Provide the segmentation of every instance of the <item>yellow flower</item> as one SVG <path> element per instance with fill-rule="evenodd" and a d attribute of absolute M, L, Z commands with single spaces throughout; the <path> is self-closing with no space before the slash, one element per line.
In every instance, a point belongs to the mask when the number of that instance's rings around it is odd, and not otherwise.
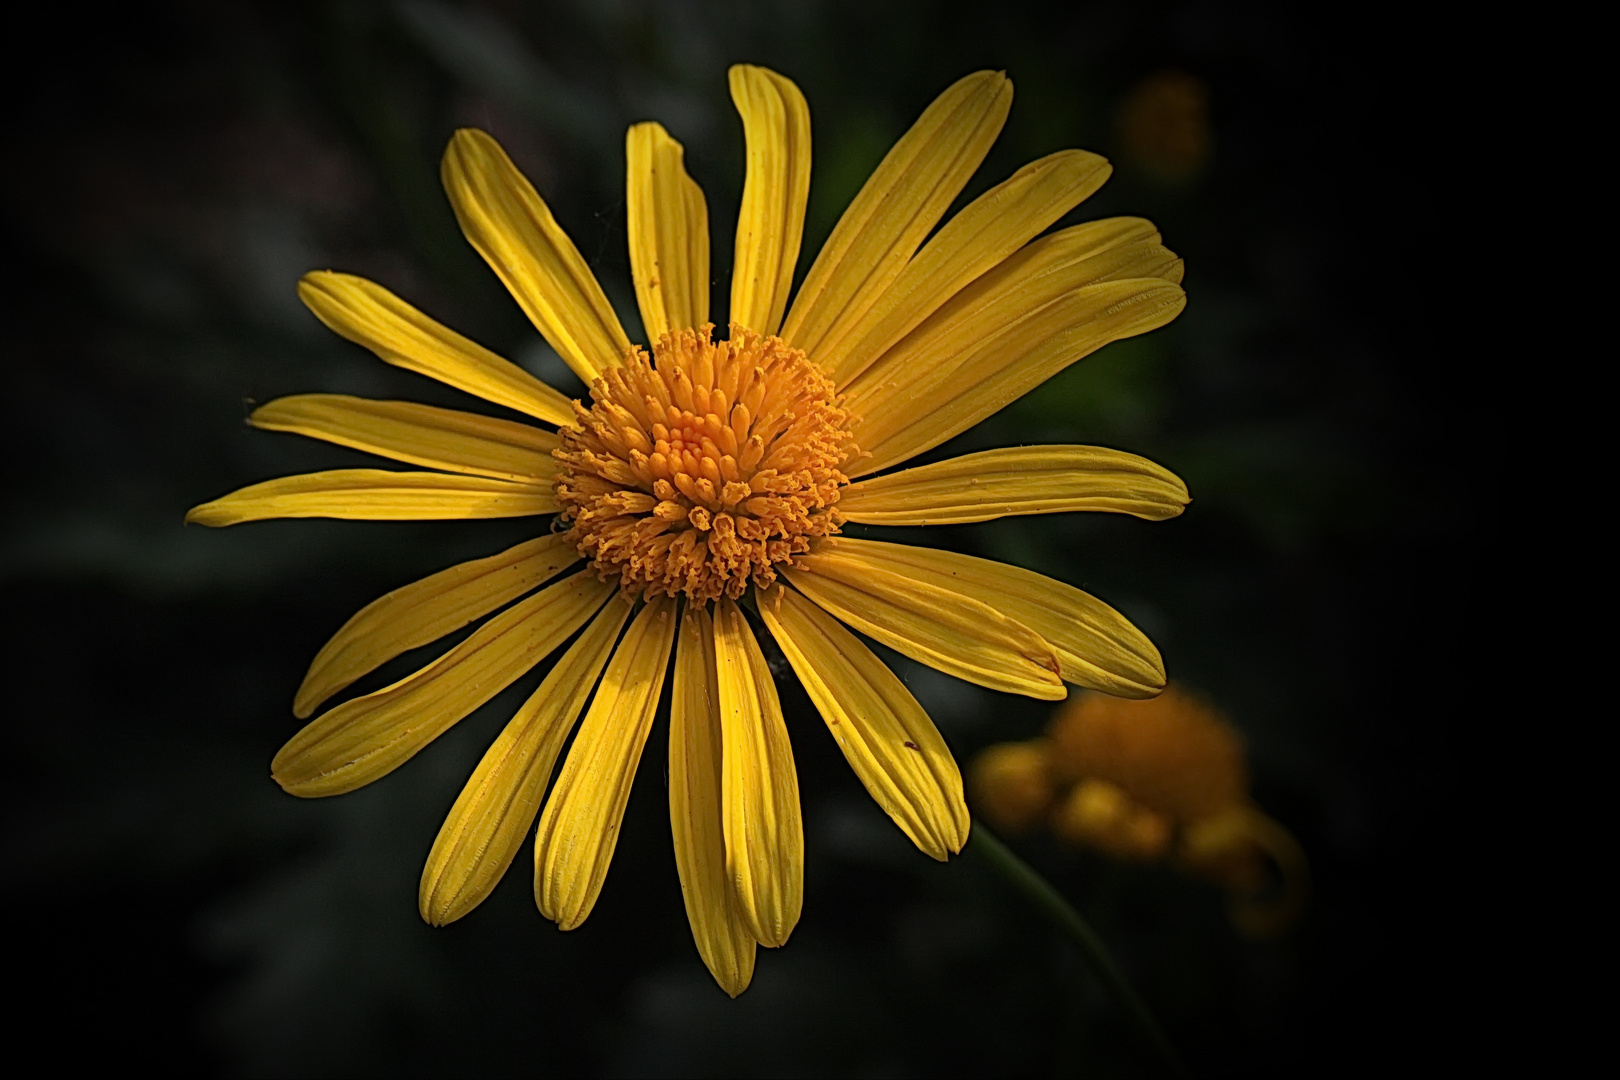
<path fill-rule="evenodd" d="M 676 141 L 654 122 L 633 126 L 626 137 L 628 228 L 634 287 L 651 350 L 632 345 L 591 271 L 538 194 L 488 134 L 463 129 L 450 140 L 441 174 L 462 228 L 553 348 L 590 385 L 590 405 L 564 396 L 367 280 L 328 271 L 306 275 L 299 295 L 325 324 L 386 360 L 516 411 L 546 427 L 409 403 L 302 394 L 260 407 L 249 422 L 359 448 L 431 471 L 337 470 L 259 483 L 193 509 L 187 519 L 214 526 L 272 517 L 428 519 L 558 514 L 550 533 L 391 592 L 356 614 L 317 655 L 294 701 L 299 718 L 385 661 L 488 615 L 472 635 L 415 674 L 319 714 L 275 756 L 273 777 L 295 796 L 338 795 L 384 776 L 571 638 L 575 638 L 480 762 L 433 845 L 420 885 L 421 915 L 438 926 L 462 917 L 487 896 L 513 859 L 537 813 L 534 889 L 540 911 L 568 930 L 586 919 L 603 884 L 634 775 L 674 653 L 668 777 L 676 860 L 697 949 L 721 987 L 734 996 L 750 982 L 756 945 L 784 944 L 801 914 L 803 838 L 794 761 L 771 674 L 741 601 L 758 612 L 871 795 L 923 852 L 941 860 L 962 848 L 970 826 L 957 765 L 922 707 L 849 626 L 923 663 L 987 687 L 1055 701 L 1069 682 L 1129 696 L 1155 695 L 1165 682 L 1158 650 L 1120 614 L 1082 591 L 1035 574 L 964 555 L 838 536 L 844 522 L 923 525 L 1072 510 L 1120 511 L 1155 521 L 1179 514 L 1188 497 L 1177 477 L 1141 457 L 1096 447 L 1036 446 L 976 453 L 901 472 L 879 473 L 951 438 L 1102 344 L 1164 325 L 1182 309 L 1181 264 L 1146 220 L 1114 217 L 1035 238 L 1105 181 L 1107 161 L 1083 151 L 1061 151 L 1025 167 L 932 231 L 987 153 L 1010 108 L 1012 86 L 1001 73 L 977 72 L 945 90 L 887 156 L 848 209 L 789 304 L 809 185 L 811 125 L 804 97 L 788 78 L 755 66 L 729 72 L 748 150 L 725 340 L 711 334 L 708 211 Z M 552 767 L 582 711 L 585 715 L 543 810 Z"/>
<path fill-rule="evenodd" d="M 976 758 L 969 773 L 975 805 L 993 824 L 1020 831 L 1045 818 L 1057 838 L 1125 860 L 1153 861 L 1173 854 L 1182 868 L 1226 886 L 1230 893 L 1229 914 L 1240 931 L 1254 937 L 1272 936 L 1289 928 L 1301 913 L 1309 885 L 1304 854 L 1291 834 L 1251 804 L 1245 751 L 1238 733 L 1207 701 L 1174 685 L 1151 701 L 1128 701 L 1089 692 L 1068 703 L 1053 720 L 1045 738 L 989 747 Z M 1262 864 L 1268 859 L 1276 869 L 1276 889 Z"/>

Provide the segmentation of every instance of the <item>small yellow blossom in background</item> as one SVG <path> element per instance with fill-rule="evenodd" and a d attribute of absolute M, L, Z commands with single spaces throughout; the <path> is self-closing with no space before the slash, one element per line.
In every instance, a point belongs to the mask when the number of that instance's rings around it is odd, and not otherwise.
<path fill-rule="evenodd" d="M 974 760 L 969 776 L 974 806 L 991 823 L 1012 832 L 1025 831 L 1044 821 L 1058 839 L 1124 860 L 1151 861 L 1172 857 L 1181 868 L 1224 886 L 1230 893 L 1229 913 L 1237 929 L 1256 939 L 1283 933 L 1297 921 L 1307 897 L 1308 875 L 1304 854 L 1291 834 L 1251 804 L 1245 752 L 1237 732 L 1205 699 L 1173 685 L 1153 700 L 1129 701 L 1093 693 L 1079 695 L 1058 713 L 1044 738 L 989 747 Z"/>
<path fill-rule="evenodd" d="M 442 180 L 464 233 L 554 349 L 590 387 L 590 402 L 570 399 L 369 280 L 326 270 L 305 275 L 298 295 L 326 326 L 390 362 L 509 409 L 523 421 L 404 402 L 310 393 L 269 402 L 249 422 L 356 448 L 419 467 L 418 471 L 343 469 L 260 482 L 192 509 L 187 519 L 215 527 L 281 516 L 422 520 L 557 515 L 529 541 L 392 591 L 354 615 L 316 656 L 293 701 L 307 723 L 273 759 L 272 776 L 290 794 L 341 795 L 383 777 L 552 653 L 562 655 L 483 757 L 434 841 L 420 882 L 419 911 L 434 926 L 460 919 L 489 896 L 536 821 L 533 888 L 539 910 L 565 930 L 580 925 L 595 905 L 609 867 L 632 782 L 672 667 L 667 776 L 677 869 L 697 950 L 720 986 L 735 997 L 752 979 L 756 945 L 784 945 L 801 915 L 804 837 L 792 748 L 757 626 L 774 638 L 862 783 L 919 850 L 940 861 L 963 848 L 970 826 L 958 765 L 920 704 L 852 629 L 948 674 L 998 690 L 1058 701 L 1072 684 L 1130 697 L 1154 696 L 1166 683 L 1158 649 L 1102 600 L 1032 572 L 952 552 L 840 536 L 845 522 L 923 526 L 1084 509 L 1170 519 L 1188 502 L 1186 486 L 1164 467 L 1116 449 L 1053 445 L 987 450 L 901 471 L 887 471 L 959 434 L 1102 345 L 1163 326 L 1183 309 L 1182 263 L 1142 218 L 1114 217 L 1041 234 L 1108 179 L 1109 163 L 1087 151 L 1062 150 L 1023 167 L 935 228 L 989 151 L 1011 108 L 1012 84 L 1001 72 L 976 72 L 947 88 L 891 150 L 848 208 L 792 296 L 810 180 L 811 115 L 799 88 L 775 71 L 739 64 L 729 77 L 746 144 L 746 174 L 734 248 L 727 334 L 717 340 L 710 319 L 710 239 L 705 196 L 683 167 L 683 147 L 655 122 L 632 126 L 626 140 L 629 257 L 647 346 L 632 344 L 589 267 L 534 188 L 487 133 L 457 131 L 443 157 Z M 480 619 L 474 632 L 417 673 L 316 714 L 324 702 L 387 661 Z"/>
<path fill-rule="evenodd" d="M 1213 151 L 1213 134 L 1209 116 L 1209 86 L 1202 80 L 1181 71 L 1160 71 L 1135 84 L 1120 107 L 1118 118 L 1122 157 L 1155 179 L 1173 184 L 1190 182 L 1202 174 Z"/>

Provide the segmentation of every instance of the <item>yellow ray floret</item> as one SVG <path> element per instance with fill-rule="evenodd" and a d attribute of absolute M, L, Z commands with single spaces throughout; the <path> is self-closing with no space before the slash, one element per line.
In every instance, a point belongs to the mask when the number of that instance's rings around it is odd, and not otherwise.
<path fill-rule="evenodd" d="M 756 941 L 741 917 L 727 864 L 722 805 L 722 726 L 713 621 L 705 604 L 688 604 L 679 633 L 671 706 L 668 779 L 670 814 L 676 861 L 687 915 L 699 954 L 719 985 L 733 998 L 748 986 L 754 969 Z"/>
<path fill-rule="evenodd" d="M 965 286 L 1009 256 L 1101 186 L 1112 170 L 1104 157 L 1082 151 L 1068 149 L 1025 166 L 1008 179 L 976 199 L 943 226 L 891 284 L 837 342 L 819 349 L 816 358 L 839 388 L 845 385 Z"/>
<path fill-rule="evenodd" d="M 682 146 L 657 123 L 636 124 L 626 133 L 627 221 L 632 276 L 645 333 L 652 342 L 669 332 L 696 326 L 708 321 L 710 255 L 707 208 L 701 189 L 684 170 Z"/>
<path fill-rule="evenodd" d="M 544 811 L 536 834 L 534 892 L 540 911 L 566 931 L 583 922 L 597 900 L 611 860 L 628 796 L 661 692 L 676 631 L 675 601 L 662 597 L 647 604 L 634 619 L 609 664 Z"/>
<path fill-rule="evenodd" d="M 554 512 L 558 507 L 552 487 L 515 483 L 486 477 L 427 472 L 399 472 L 371 469 L 341 469 L 279 478 L 246 487 L 188 511 L 186 522 L 218 527 L 265 519 L 322 517 L 364 520 L 430 520 L 529 516 Z"/>
<path fill-rule="evenodd" d="M 629 605 L 609 602 L 560 659 L 490 747 L 462 791 L 439 832 L 425 864 L 419 890 L 419 913 L 432 925 L 445 925 L 462 917 L 485 899 L 502 877 L 522 845 L 539 809 L 555 760 L 609 658 L 630 611 Z"/>
<path fill-rule="evenodd" d="M 1183 482 L 1171 472 L 1140 456 L 1100 447 L 1065 445 L 1039 445 L 983 451 L 858 482 L 841 490 L 838 510 L 847 520 L 871 524 L 916 525 L 980 522 L 1008 515 L 1084 511 L 1122 512 L 1149 520 L 1163 520 L 1180 514 L 1190 498 Z"/>
<path fill-rule="evenodd" d="M 981 686 L 1045 700 L 1059 700 L 1066 696 L 1056 651 L 1037 631 L 998 610 L 994 603 L 948 588 L 922 588 L 913 569 L 897 561 L 880 564 L 842 538 L 828 538 L 784 573 L 795 587 L 838 618 L 917 661 Z"/>
<path fill-rule="evenodd" d="M 631 344 L 603 291 L 571 240 L 557 223 L 543 200 L 492 137 L 481 131 L 462 129 L 454 135 L 442 161 L 442 181 L 467 239 L 493 269 L 540 332 L 570 367 L 588 384 L 617 362 Z"/>
<path fill-rule="evenodd" d="M 1013 288 L 997 298 L 981 320 L 949 348 L 950 360 L 931 349 L 917 349 L 912 364 L 934 364 L 930 370 L 915 369 L 915 378 L 900 376 L 898 365 L 877 364 L 851 388 L 848 399 L 852 411 L 863 419 L 854 432 L 863 450 L 870 454 L 848 471 L 855 478 L 907 460 L 972 427 L 1079 359 L 1113 341 L 1147 332 L 1171 321 L 1185 305 L 1181 287 L 1154 277 L 1105 282 L 1067 291 L 1061 297 L 1034 309 Z M 931 328 L 926 323 L 915 333 L 923 334 Z M 867 381 L 881 367 L 885 374 Z M 906 352 L 907 341 L 893 352 Z"/>
<path fill-rule="evenodd" d="M 714 610 L 714 639 L 722 746 L 722 801 L 727 863 L 742 921 L 760 944 L 773 948 L 785 943 L 798 922 L 803 902 L 803 832 L 796 769 L 773 678 L 751 629 L 734 601 L 723 597 Z"/>
<path fill-rule="evenodd" d="M 334 394 L 309 394 L 283 397 L 255 410 L 248 421 L 256 427 L 305 435 L 428 468 L 535 484 L 550 484 L 558 468 L 550 453 L 560 442 L 555 434 L 533 426 L 460 411 L 401 401 L 379 401 Z"/>
<path fill-rule="evenodd" d="M 321 321 L 338 334 L 365 347 L 385 361 L 549 423 L 562 425 L 572 422 L 570 399 L 509 361 L 436 322 L 379 285 L 356 276 L 328 271 L 307 273 L 297 286 L 300 298 Z"/>
<path fill-rule="evenodd" d="M 272 762 L 272 776 L 287 792 L 303 797 L 319 797 L 354 790 L 390 772 L 544 658 L 600 608 L 612 591 L 583 571 L 524 600 L 489 620 L 468 638 L 428 666 L 390 686 L 333 708 L 307 725 L 285 745 Z"/>
<path fill-rule="evenodd" d="M 915 591 L 935 592 L 977 602 L 1036 634 L 1055 652 L 1063 681 L 1126 698 L 1152 697 L 1165 687 L 1166 678 L 1161 655 L 1148 638 L 1114 609 L 1081 590 L 1045 576 L 1007 564 L 943 550 L 838 537 L 821 541 L 815 554 L 804 559 L 807 568 L 835 565 L 849 577 L 894 575 Z"/>
<path fill-rule="evenodd" d="M 1013 87 L 1003 74 L 985 71 L 964 77 L 941 94 L 888 153 L 840 219 L 805 278 L 781 331 L 784 339 L 814 355 L 836 347 L 894 281 L 982 161 L 1007 118 Z"/>
<path fill-rule="evenodd" d="M 340 628 L 314 658 L 294 699 L 294 714 L 304 720 L 328 697 L 397 655 L 433 641 L 489 613 L 533 589 L 579 560 L 577 553 L 561 536 L 547 535 L 518 544 L 496 555 L 458 564 L 389 593 L 361 609 Z"/>
<path fill-rule="evenodd" d="M 883 450 L 860 463 L 852 475 L 865 475 L 915 455 L 970 425 L 1094 349 L 1171 320 L 1182 307 L 1180 259 L 1159 243 L 1150 223 L 1128 218 L 1078 225 L 1031 243 L 960 291 L 853 381 L 846 390 L 849 407 L 864 419 L 860 427 L 863 451 Z M 981 396 L 993 390 L 988 409 Z M 949 405 L 945 416 L 932 413 Z"/>
<path fill-rule="evenodd" d="M 736 233 L 730 319 L 766 337 L 777 333 L 785 310 L 800 249 L 810 179 L 811 145 L 809 110 L 801 91 L 789 80 L 767 69 L 749 65 L 734 65 L 729 72 L 731 95 L 744 124 L 747 168 Z"/>
<path fill-rule="evenodd" d="M 940 862 L 961 849 L 968 836 L 969 819 L 960 772 L 947 746 L 922 707 L 889 668 L 834 618 L 792 590 L 778 587 L 761 596 L 760 614 L 868 792 L 918 848 Z"/>

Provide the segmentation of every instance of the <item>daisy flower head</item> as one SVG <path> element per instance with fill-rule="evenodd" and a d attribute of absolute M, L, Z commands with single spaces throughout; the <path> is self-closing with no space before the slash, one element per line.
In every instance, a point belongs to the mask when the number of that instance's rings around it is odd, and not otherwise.
<path fill-rule="evenodd" d="M 274 779 L 295 796 L 338 795 L 382 777 L 556 650 L 562 654 L 479 763 L 433 844 L 420 884 L 420 913 L 436 926 L 459 919 L 490 894 L 535 822 L 534 892 L 540 910 L 566 930 L 581 924 L 600 895 L 629 791 L 669 678 L 668 794 L 678 871 L 697 950 L 721 987 L 734 996 L 749 984 L 757 945 L 783 945 L 802 905 L 803 831 L 792 748 L 759 632 L 774 638 L 866 789 L 921 851 L 942 861 L 965 843 L 970 825 L 958 766 L 922 707 L 855 631 L 943 672 L 1001 691 L 1056 701 L 1069 683 L 1130 697 L 1154 696 L 1166 681 L 1158 650 L 1118 612 L 1082 591 L 1025 570 L 965 555 L 839 535 L 846 522 L 917 526 L 1086 509 L 1168 519 L 1188 502 L 1182 481 L 1157 464 L 1119 450 L 1058 444 L 989 450 L 894 472 L 1108 342 L 1162 327 L 1182 310 L 1181 263 L 1142 218 L 1109 218 L 1041 235 L 1108 177 L 1104 158 L 1072 149 L 1032 162 L 936 227 L 986 155 L 1010 111 L 1012 86 L 1002 73 L 976 72 L 947 88 L 880 162 L 792 294 L 809 188 L 811 127 L 806 99 L 788 78 L 741 64 L 729 76 L 746 143 L 746 176 L 734 245 L 728 328 L 718 335 L 710 321 L 710 243 L 705 196 L 684 169 L 682 146 L 655 122 L 632 126 L 626 140 L 629 256 L 647 344 L 632 343 L 587 264 L 539 195 L 488 134 L 459 130 L 443 157 L 442 179 L 463 231 L 557 353 L 589 386 L 589 400 L 574 401 L 369 281 L 332 271 L 307 274 L 299 295 L 324 324 L 380 357 L 521 414 L 525 422 L 409 403 L 317 394 L 280 398 L 253 412 L 249 422 L 347 445 L 420 467 L 412 471 L 345 469 L 270 480 L 194 508 L 187 519 L 215 526 L 273 517 L 428 519 L 556 515 L 536 538 L 395 590 L 360 611 L 319 651 L 295 697 L 294 713 L 311 721 L 273 759 Z M 326 700 L 385 661 L 483 618 L 471 635 L 413 675 L 314 715 Z"/>

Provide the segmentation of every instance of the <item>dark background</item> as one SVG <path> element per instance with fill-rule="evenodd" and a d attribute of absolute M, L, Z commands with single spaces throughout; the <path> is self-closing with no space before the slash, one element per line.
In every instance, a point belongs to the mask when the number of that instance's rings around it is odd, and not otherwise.
<path fill-rule="evenodd" d="M 5 889 L 21 1030 L 73 1057 L 245 1075 L 1153 1075 L 1154 1065 L 1063 940 L 972 859 L 939 866 L 914 852 L 863 793 L 792 680 L 781 685 L 801 773 L 808 833 L 806 914 L 789 946 L 761 954 L 753 988 L 733 1003 L 714 987 L 689 941 L 668 836 L 660 726 L 648 747 L 606 890 L 586 926 L 564 936 L 534 911 L 525 856 L 484 906 L 446 931 L 418 919 L 415 881 L 443 813 L 538 671 L 381 783 L 339 799 L 301 803 L 268 780 L 269 756 L 296 730 L 289 699 L 311 655 L 352 611 L 389 588 L 520 539 L 533 523 L 272 522 L 218 532 L 180 526 L 186 507 L 271 475 L 365 463 L 357 453 L 245 428 L 250 405 L 288 392 L 342 392 L 459 404 L 456 394 L 384 365 L 325 331 L 295 300 L 297 276 L 327 266 L 372 276 L 454 327 L 554 379 L 561 368 L 456 230 L 437 181 L 437 155 L 456 126 L 486 127 L 537 183 L 634 330 L 624 233 L 623 128 L 657 118 L 681 141 L 712 213 L 717 303 L 723 303 L 743 154 L 724 70 L 738 60 L 767 64 L 798 80 L 812 107 L 816 158 L 802 271 L 867 172 L 934 94 L 971 69 L 1005 68 L 1018 88 L 1009 124 L 967 197 L 1040 154 L 1080 145 L 1115 159 L 1115 178 L 1070 219 L 1141 213 L 1187 261 L 1188 311 L 1167 330 L 1108 348 L 952 444 L 953 450 L 1036 441 L 1099 442 L 1150 455 L 1186 478 L 1196 501 L 1169 524 L 1072 515 L 941 529 L 926 541 L 1009 560 L 1090 588 L 1134 618 L 1163 649 L 1172 677 L 1210 695 L 1245 733 L 1260 805 L 1295 832 L 1312 859 L 1317 895 L 1301 927 L 1280 942 L 1246 943 L 1226 925 L 1218 892 L 1163 868 L 1116 866 L 1033 837 L 1015 845 L 1092 918 L 1198 1074 L 1335 1071 L 1435 1053 L 1453 974 L 1446 847 L 1456 823 L 1450 555 L 1459 537 L 1445 384 L 1454 368 L 1419 285 L 1440 257 L 1430 217 L 1440 200 L 1426 45 L 1362 8 L 1353 20 L 1282 4 L 865 2 L 415 3 L 51 5 L 33 13 L 9 63 L 3 229 L 6 488 L 0 603 L 8 618 Z M 1126 104 L 1149 76 L 1190 74 L 1208 91 L 1207 158 L 1179 172 L 1131 151 Z M 964 763 L 983 745 L 1038 732 L 1051 710 L 896 662 Z"/>

